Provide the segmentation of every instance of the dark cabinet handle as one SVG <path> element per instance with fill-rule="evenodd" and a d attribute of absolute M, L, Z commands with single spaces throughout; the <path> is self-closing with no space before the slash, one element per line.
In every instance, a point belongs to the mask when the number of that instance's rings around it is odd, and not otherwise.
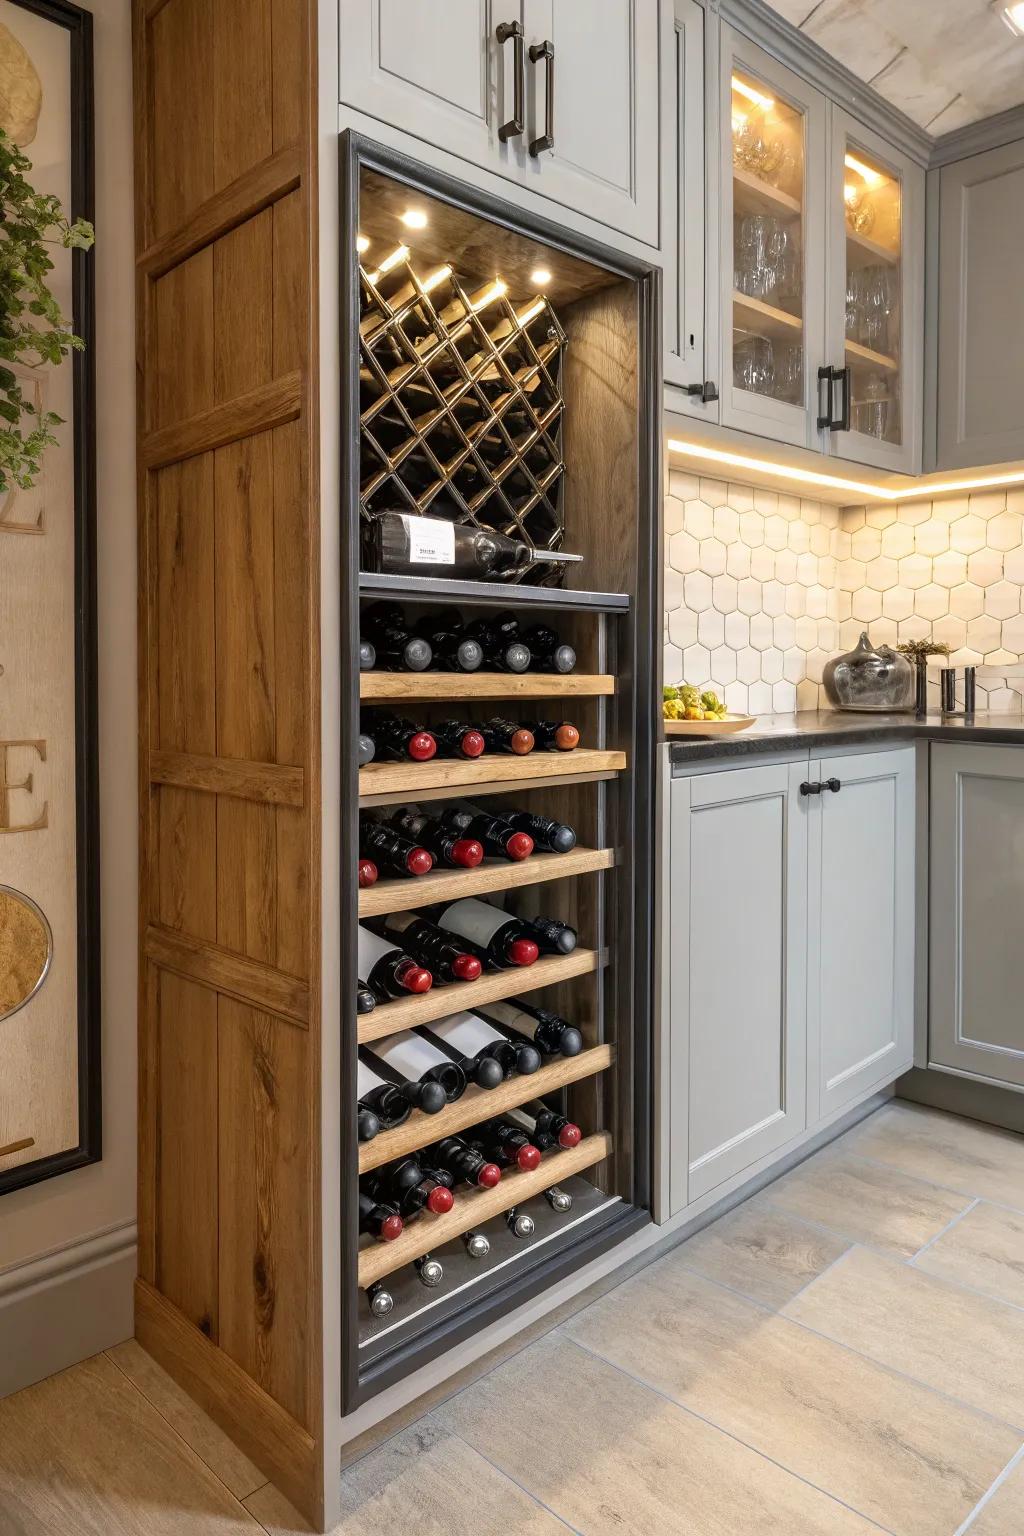
<path fill-rule="evenodd" d="M 841 781 L 835 777 L 830 777 L 822 787 L 834 793 L 838 793 L 841 789 Z"/>
<path fill-rule="evenodd" d="M 684 391 L 687 395 L 700 398 L 703 404 L 711 403 L 718 400 L 719 396 L 716 385 L 711 381 L 707 380 L 702 383 L 685 386 Z"/>
<path fill-rule="evenodd" d="M 522 134 L 525 126 L 524 110 L 525 80 L 524 32 L 520 21 L 501 22 L 495 31 L 498 43 L 501 47 L 511 38 L 513 42 L 513 117 L 498 128 L 498 136 L 502 143 Z"/>
<path fill-rule="evenodd" d="M 849 366 L 838 368 L 830 366 L 823 366 L 818 368 L 819 392 L 819 414 L 817 424 L 819 430 L 842 431 L 846 432 L 850 431 L 851 409 L 851 370 Z M 837 420 L 835 412 L 835 389 L 838 384 L 842 390 L 842 412 Z M 826 386 L 824 411 L 820 407 L 822 383 Z"/>
<path fill-rule="evenodd" d="M 554 149 L 554 47 L 549 39 L 540 44 L 532 44 L 529 49 L 530 60 L 535 64 L 542 59 L 545 61 L 545 130 L 542 136 L 529 143 L 529 154 L 534 157 L 544 151 Z"/>
<path fill-rule="evenodd" d="M 802 796 L 821 795 L 823 787 L 821 782 L 812 781 L 812 782 L 805 781 L 799 785 L 799 791 Z"/>

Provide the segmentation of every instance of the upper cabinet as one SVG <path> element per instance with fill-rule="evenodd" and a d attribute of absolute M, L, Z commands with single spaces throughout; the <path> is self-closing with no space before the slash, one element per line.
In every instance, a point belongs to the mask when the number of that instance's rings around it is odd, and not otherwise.
<path fill-rule="evenodd" d="M 433 0 L 340 0 L 340 90 L 345 104 L 546 197 L 553 202 L 657 248 L 659 242 L 659 4 L 631 0 L 446 0 L 442 8 Z"/>
<path fill-rule="evenodd" d="M 952 469 L 1024 458 L 1024 292 L 1020 279 L 1021 250 L 1024 245 L 1024 142 L 1015 142 L 946 166 L 939 172 L 939 300 L 937 469 Z"/>

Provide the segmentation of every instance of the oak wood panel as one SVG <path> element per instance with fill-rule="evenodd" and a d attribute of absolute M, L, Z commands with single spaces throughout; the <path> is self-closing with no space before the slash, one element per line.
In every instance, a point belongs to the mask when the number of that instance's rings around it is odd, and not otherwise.
<path fill-rule="evenodd" d="M 215 799 L 200 791 L 164 786 L 155 791 L 155 820 L 156 838 L 151 872 L 154 888 L 150 899 L 152 913 L 163 927 L 199 942 L 216 940 L 218 923 L 216 848 L 217 803 Z"/>
<path fill-rule="evenodd" d="M 210 756 L 157 750 L 149 754 L 149 776 L 151 782 L 239 797 L 269 804 L 301 808 L 304 804 L 304 768 L 275 763 L 248 761 L 244 759 Z"/>
<path fill-rule="evenodd" d="M 414 1111 L 408 1120 L 395 1130 L 383 1132 L 371 1141 L 361 1144 L 359 1154 L 359 1170 L 361 1174 L 433 1143 L 443 1136 L 454 1135 L 472 1125 L 534 1099 L 561 1089 L 606 1070 L 612 1065 L 613 1051 L 610 1045 L 600 1045 L 570 1058 L 559 1059 L 526 1077 L 516 1076 L 491 1091 L 471 1085 L 456 1103 L 447 1107 L 440 1116 Z"/>
<path fill-rule="evenodd" d="M 495 861 L 470 870 L 438 868 L 426 876 L 410 879 L 390 878 L 359 892 L 359 917 L 400 911 L 486 892 L 511 890 L 539 883 L 560 880 L 612 867 L 615 862 L 614 850 L 577 847 L 567 853 L 537 853 L 518 863 L 505 860 Z"/>
<path fill-rule="evenodd" d="M 302 407 L 302 374 L 296 371 L 240 396 L 168 426 L 146 434 L 138 446 L 144 468 L 155 469 L 230 444 L 296 418 Z"/>
<path fill-rule="evenodd" d="M 611 1138 L 606 1132 L 583 1138 L 576 1148 L 549 1152 L 535 1171 L 505 1173 L 500 1183 L 492 1189 L 460 1191 L 452 1210 L 441 1216 L 423 1215 L 396 1239 L 385 1243 L 376 1242 L 360 1251 L 358 1266 L 358 1284 L 363 1289 L 435 1248 L 541 1192 L 552 1185 L 603 1161 L 611 1153 Z"/>
<path fill-rule="evenodd" d="M 366 808 L 407 803 L 412 797 L 408 789 L 374 793 L 363 789 L 359 799 L 361 807 Z M 485 796 L 500 795 L 506 797 L 518 787 L 513 780 L 472 785 L 473 800 Z M 568 781 L 575 787 L 613 780 L 619 770 L 612 769 L 600 772 L 576 773 Z M 531 792 L 563 788 L 567 782 L 564 776 L 543 776 L 530 779 L 528 784 L 520 787 Z M 447 785 L 417 786 L 415 800 L 427 802 L 451 797 L 451 790 Z"/>
<path fill-rule="evenodd" d="M 619 751 L 607 751 L 580 747 L 565 753 L 534 752 L 526 756 L 488 756 L 471 762 L 436 758 L 427 763 L 371 762 L 359 770 L 360 797 L 397 791 L 414 800 L 423 788 L 451 789 L 467 785 L 504 784 L 515 783 L 528 787 L 529 781 L 542 778 L 563 780 L 574 775 L 602 771 L 620 771 L 626 768 L 626 753 Z"/>
<path fill-rule="evenodd" d="M 613 676 L 576 673 L 564 675 L 537 673 L 514 675 L 481 672 L 462 674 L 439 672 L 421 673 L 369 671 L 360 673 L 360 697 L 363 702 L 384 700 L 460 702 L 469 699 L 534 699 L 597 696 L 609 696 L 615 693 L 615 680 Z"/>
<path fill-rule="evenodd" d="M 477 981 L 439 988 L 418 996 L 381 1005 L 358 1020 L 358 1040 L 367 1042 L 438 1019 L 459 1011 L 533 991 L 573 977 L 583 976 L 603 968 L 608 956 L 600 951 L 578 948 L 568 956 L 544 957 L 532 966 L 486 974 Z"/>
<path fill-rule="evenodd" d="M 157 716 L 152 725 L 155 743 L 164 748 L 206 755 L 216 754 L 216 714 L 214 661 L 216 650 L 214 521 L 211 514 L 214 484 L 214 461 L 210 454 L 168 467 L 152 477 L 151 487 L 155 508 L 154 572 L 156 599 L 153 668 L 155 675 Z"/>
<path fill-rule="evenodd" d="M 145 934 L 145 952 L 148 959 L 158 965 L 227 995 L 265 1010 L 298 1025 L 307 1025 L 310 1015 L 309 987 L 304 981 L 199 940 L 151 924 Z"/>

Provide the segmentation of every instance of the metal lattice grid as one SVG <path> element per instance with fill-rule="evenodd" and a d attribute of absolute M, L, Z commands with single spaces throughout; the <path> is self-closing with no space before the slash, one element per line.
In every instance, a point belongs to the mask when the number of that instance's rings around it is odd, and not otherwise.
<path fill-rule="evenodd" d="M 378 269 L 360 266 L 361 516 L 394 509 L 441 516 L 516 539 L 539 549 L 559 549 L 565 532 L 561 509 L 563 400 L 561 384 L 566 337 L 546 297 L 515 306 L 498 280 L 469 293 L 448 265 L 420 278 L 405 247 L 399 247 Z M 517 574 L 517 580 L 541 570 L 544 579 L 558 580 L 558 571 L 536 564 Z"/>

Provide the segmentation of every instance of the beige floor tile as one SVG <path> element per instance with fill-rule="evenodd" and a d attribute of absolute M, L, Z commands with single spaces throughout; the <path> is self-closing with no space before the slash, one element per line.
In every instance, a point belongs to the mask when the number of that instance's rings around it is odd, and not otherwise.
<path fill-rule="evenodd" d="M 452 1427 L 585 1536 L 813 1536 L 868 1536 L 875 1528 L 838 1503 L 568 1341 L 553 1338 L 533 1345 L 432 1415 Z"/>
<path fill-rule="evenodd" d="M 502 1536 L 510 1532 L 530 1536 L 564 1536 L 565 1526 L 469 1446 L 435 1420 L 423 1419 L 342 1473 L 343 1520 L 334 1529 L 335 1536 L 387 1536 L 414 1531 L 419 1536 Z M 276 1490 L 268 1486 L 246 1501 L 246 1506 L 273 1536 L 301 1536 L 310 1529 Z"/>
<path fill-rule="evenodd" d="M 909 1173 L 959 1191 L 1024 1210 L 1024 1136 L 926 1108 L 899 1103 L 888 1105 L 846 1135 L 840 1145 Z"/>
<path fill-rule="evenodd" d="M 969 1527 L 966 1536 L 1020 1536 L 1024 1529 L 1024 1465 L 1018 1464 L 1006 1480 L 995 1492 Z"/>
<path fill-rule="evenodd" d="M 125 1373 L 148 1400 L 236 1497 L 241 1500 L 267 1482 L 267 1476 L 247 1458 L 215 1423 L 141 1347 L 133 1338 L 108 1351 L 108 1356 Z"/>
<path fill-rule="evenodd" d="M 773 1208 L 821 1224 L 849 1238 L 910 1258 L 971 1203 L 968 1197 L 942 1190 L 888 1167 L 880 1167 L 845 1152 L 828 1150 L 804 1163 L 764 1190 L 764 1201 Z"/>
<path fill-rule="evenodd" d="M 1016 1450 L 1021 1439 L 1015 1431 L 957 1405 L 683 1269 L 680 1259 L 672 1254 L 587 1309 L 564 1328 L 569 1335 L 900 1536 L 951 1536 Z"/>
<path fill-rule="evenodd" d="M 984 1202 L 970 1211 L 915 1260 L 915 1266 L 928 1272 L 987 1293 L 1024 1308 L 1024 1215 Z"/>
<path fill-rule="evenodd" d="M 768 1208 L 756 1199 L 740 1206 L 694 1236 L 680 1250 L 681 1262 L 711 1279 L 735 1289 L 775 1309 L 781 1308 L 801 1289 L 830 1266 L 850 1245 L 846 1239 L 826 1233 L 786 1214 Z"/>
<path fill-rule="evenodd" d="M 259 1526 L 111 1361 L 100 1355 L 0 1402 L 0 1528 L 6 1536 L 153 1536 L 221 1536 L 241 1532 L 259 1535 Z"/>
<path fill-rule="evenodd" d="M 1018 1426 L 1024 1425 L 1024 1312 L 985 1296 L 978 1295 L 889 1258 L 857 1248 L 786 1306 L 782 1313 L 886 1365 L 910 1375 L 932 1387 Z"/>

